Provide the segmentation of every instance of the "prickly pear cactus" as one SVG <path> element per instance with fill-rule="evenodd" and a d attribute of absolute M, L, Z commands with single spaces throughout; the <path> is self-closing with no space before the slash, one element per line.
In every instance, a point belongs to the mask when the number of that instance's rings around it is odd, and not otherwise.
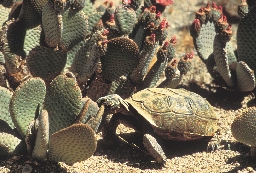
<path fill-rule="evenodd" d="M 74 124 L 70 126 L 59 131 L 55 133 L 50 137 L 49 150 L 49 160 L 58 162 L 61 161 L 71 165 L 76 162 L 83 160 L 85 160 L 91 156 L 95 151 L 97 146 L 95 134 L 94 132 L 88 125 L 84 124 Z"/>
<path fill-rule="evenodd" d="M 254 136 L 256 132 L 255 123 L 256 123 L 255 118 L 256 120 L 255 111 L 255 107 L 251 107 L 253 108 L 250 108 L 243 110 L 242 114 L 237 116 L 231 125 L 231 128 L 232 134 L 235 138 L 238 141 L 245 144 L 253 146 L 256 146 L 256 139 L 252 136 Z"/>
<path fill-rule="evenodd" d="M 0 87 L 0 97 L 1 101 L 0 108 L 0 120 L 2 120 L 6 122 L 11 128 L 14 128 L 15 127 L 12 121 L 10 114 L 9 106 L 13 93 L 6 88 L 2 87 Z"/>
<path fill-rule="evenodd" d="M 42 79 L 38 78 L 30 78 L 22 83 L 14 92 L 10 103 L 10 111 L 13 122 L 18 131 L 22 137 L 25 137 L 27 128 L 32 120 L 34 120 L 35 116 L 35 112 L 37 108 L 38 104 L 42 104 L 44 101 L 45 96 L 46 92 L 46 88 L 45 83 Z"/>
<path fill-rule="evenodd" d="M 250 91 L 255 88 L 255 76 L 254 71 L 255 66 L 253 62 L 254 51 L 253 47 L 256 43 L 253 35 L 255 35 L 255 25 L 255 9 L 253 8 L 247 13 L 246 7 L 247 5 L 244 0 L 239 7 L 239 12 L 242 17 L 241 21 L 238 27 L 237 38 L 237 58 L 231 45 L 230 40 L 232 35 L 232 31 L 231 26 L 228 22 L 226 16 L 223 14 L 221 6 L 218 6 L 213 2 L 211 6 L 209 2 L 205 7 L 201 7 L 197 13 L 196 12 L 196 17 L 191 27 L 191 35 L 193 39 L 195 47 L 200 58 L 206 63 L 208 70 L 214 79 L 218 82 L 220 75 L 225 82 L 230 88 L 237 89 L 243 92 Z M 252 30 L 247 28 L 254 28 Z"/>
<path fill-rule="evenodd" d="M 124 98 L 146 87 L 159 87 L 159 80 L 165 70 L 167 79 L 160 85 L 164 87 L 169 86 L 174 82 L 173 88 L 177 86 L 185 70 L 189 70 L 190 59 L 182 59 L 183 72 L 178 69 L 178 60 L 174 62 L 174 42 L 165 43 L 168 34 L 167 29 L 169 25 L 166 19 L 162 18 L 161 13 L 172 1 L 165 2 L 161 1 L 124 1 L 116 7 L 113 2 L 105 1 L 98 8 L 91 0 L 76 0 L 72 1 L 54 0 L 26 0 L 21 3 L 7 0 L 0 1 L 0 21 L 3 26 L 0 30 L 0 81 L 2 86 L 14 91 L 13 94 L 6 89 L 0 88 L 0 95 L 2 111 L 0 133 L 3 138 L 10 137 L 11 142 L 6 139 L 0 140 L 0 150 L 7 155 L 15 153 L 18 146 L 27 145 L 21 152 L 27 152 L 32 158 L 42 160 L 63 161 L 70 164 L 86 159 L 94 153 L 96 146 L 95 132 L 99 131 L 104 107 L 100 107 L 93 101 L 104 95 L 118 93 Z M 150 65 L 154 56 L 158 56 L 158 60 L 150 70 Z M 12 128 L 17 128 L 20 136 L 13 134 Z M 173 70 L 169 70 L 168 63 L 172 63 Z M 10 106 L 10 113 L 7 111 Z M 174 71 L 175 75 L 170 73 Z"/>
<path fill-rule="evenodd" d="M 75 79 L 71 78 L 66 77 L 68 76 L 63 75 L 59 75 L 52 81 L 47 89 L 47 90 L 44 103 L 44 109 L 48 111 L 49 116 L 50 130 L 50 135 L 56 132 L 61 129 L 69 126 L 73 124 L 75 121 L 82 107 L 81 100 L 82 98 L 81 91 L 77 84 Z"/>

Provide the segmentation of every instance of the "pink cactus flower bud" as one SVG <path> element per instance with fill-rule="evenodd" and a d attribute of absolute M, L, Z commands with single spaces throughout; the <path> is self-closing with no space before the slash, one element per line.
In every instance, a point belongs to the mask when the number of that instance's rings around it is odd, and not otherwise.
<path fill-rule="evenodd" d="M 170 43 L 175 44 L 177 43 L 176 36 L 173 36 L 170 41 Z"/>
<path fill-rule="evenodd" d="M 156 19 L 159 19 L 161 15 L 161 12 L 158 12 L 156 15 Z"/>
<path fill-rule="evenodd" d="M 196 31 L 199 31 L 201 27 L 200 22 L 200 20 L 198 19 L 194 19 L 193 24 Z"/>
<path fill-rule="evenodd" d="M 156 11 L 156 6 L 151 6 L 150 8 L 150 12 L 153 13 L 157 12 Z"/>
<path fill-rule="evenodd" d="M 169 44 L 168 40 L 167 42 L 166 40 L 163 46 L 163 50 L 164 48 L 166 50 Z"/>
<path fill-rule="evenodd" d="M 126 5 L 127 5 L 131 4 L 131 0 L 122 0 L 122 3 Z"/>
<path fill-rule="evenodd" d="M 156 0 L 156 3 L 161 5 L 164 6 L 168 6 L 172 4 L 173 4 L 173 0 Z"/>

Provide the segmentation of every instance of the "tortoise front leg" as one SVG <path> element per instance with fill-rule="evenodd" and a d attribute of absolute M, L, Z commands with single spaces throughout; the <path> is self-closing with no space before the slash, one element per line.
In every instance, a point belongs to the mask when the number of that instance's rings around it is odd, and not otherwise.
<path fill-rule="evenodd" d="M 148 134 L 144 134 L 143 139 L 143 143 L 145 147 L 152 157 L 154 157 L 155 160 L 164 165 L 166 165 L 167 158 L 162 148 L 157 141 L 152 135 Z"/>
<path fill-rule="evenodd" d="M 119 139 L 117 135 L 116 134 L 116 130 L 119 124 L 124 124 L 124 125 L 132 128 L 136 131 L 142 132 L 141 126 L 137 118 L 131 115 L 126 115 L 122 113 L 117 113 L 115 114 L 110 114 L 105 116 L 107 117 L 103 117 L 102 128 L 102 132 L 103 140 L 106 146 L 111 147 L 113 147 L 117 145 L 118 144 L 117 142 Z"/>

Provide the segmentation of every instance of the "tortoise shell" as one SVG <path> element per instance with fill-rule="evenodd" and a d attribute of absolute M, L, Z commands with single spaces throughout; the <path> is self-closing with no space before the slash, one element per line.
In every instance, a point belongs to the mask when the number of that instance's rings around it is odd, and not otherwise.
<path fill-rule="evenodd" d="M 215 113 L 208 101 L 197 94 L 183 89 L 157 88 L 148 88 L 143 90 L 136 93 L 126 100 L 139 114 L 151 124 L 154 129 L 154 131 L 164 138 L 168 139 L 185 140 L 190 140 L 202 137 L 203 136 L 213 136 L 218 128 L 217 126 L 218 118 Z"/>

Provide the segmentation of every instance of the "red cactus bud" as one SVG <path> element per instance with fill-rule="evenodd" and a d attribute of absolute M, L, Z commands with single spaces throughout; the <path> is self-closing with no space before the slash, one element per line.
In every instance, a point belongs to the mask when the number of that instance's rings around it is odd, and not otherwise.
<path fill-rule="evenodd" d="M 183 59 L 185 60 L 192 59 L 194 55 L 194 52 L 190 52 L 192 53 L 187 53 L 184 57 Z"/>
<path fill-rule="evenodd" d="M 110 1 L 109 6 L 109 8 L 112 8 L 113 6 L 113 1 Z"/>
<path fill-rule="evenodd" d="M 102 33 L 103 36 L 107 36 L 105 35 L 109 34 L 109 30 L 105 29 Z"/>
<path fill-rule="evenodd" d="M 114 21 L 114 14 L 111 14 L 109 20 L 109 22 L 113 23 Z"/>
<path fill-rule="evenodd" d="M 176 66 L 177 66 L 178 61 L 177 60 L 175 57 L 173 60 L 172 58 L 171 64 L 170 62 L 171 66 L 175 67 Z"/>
<path fill-rule="evenodd" d="M 155 43 L 155 34 L 151 34 L 150 36 L 150 40 L 154 43 Z"/>
<path fill-rule="evenodd" d="M 163 6 L 167 6 L 173 4 L 173 0 L 156 0 L 156 3 L 159 4 Z"/>
<path fill-rule="evenodd" d="M 131 4 L 131 0 L 122 0 L 122 2 L 124 5 L 128 5 Z"/>
<path fill-rule="evenodd" d="M 150 12 L 153 13 L 157 12 L 156 11 L 156 6 L 151 6 L 150 8 Z"/>
<path fill-rule="evenodd" d="M 205 10 L 209 12 L 211 9 L 210 3 L 208 2 L 205 8 Z"/>
<path fill-rule="evenodd" d="M 196 31 L 199 31 L 201 27 L 200 22 L 200 20 L 198 19 L 194 19 L 192 26 L 193 24 Z"/>
<path fill-rule="evenodd" d="M 106 6 L 107 6 L 108 2 L 108 0 L 105 0 L 103 4 Z"/>
<path fill-rule="evenodd" d="M 166 40 L 163 46 L 163 49 L 166 50 L 169 44 L 168 40 L 167 42 Z"/>
<path fill-rule="evenodd" d="M 161 21 L 161 22 L 159 26 L 160 28 L 161 29 L 166 28 L 166 22 L 167 22 L 165 18 Z"/>
<path fill-rule="evenodd" d="M 159 19 L 161 15 L 161 12 L 158 12 L 156 15 L 156 19 Z"/>
<path fill-rule="evenodd" d="M 177 43 L 176 36 L 173 36 L 169 42 L 173 44 L 176 44 Z"/>
<path fill-rule="evenodd" d="M 218 9 L 218 7 L 215 2 L 212 2 L 212 8 Z"/>

